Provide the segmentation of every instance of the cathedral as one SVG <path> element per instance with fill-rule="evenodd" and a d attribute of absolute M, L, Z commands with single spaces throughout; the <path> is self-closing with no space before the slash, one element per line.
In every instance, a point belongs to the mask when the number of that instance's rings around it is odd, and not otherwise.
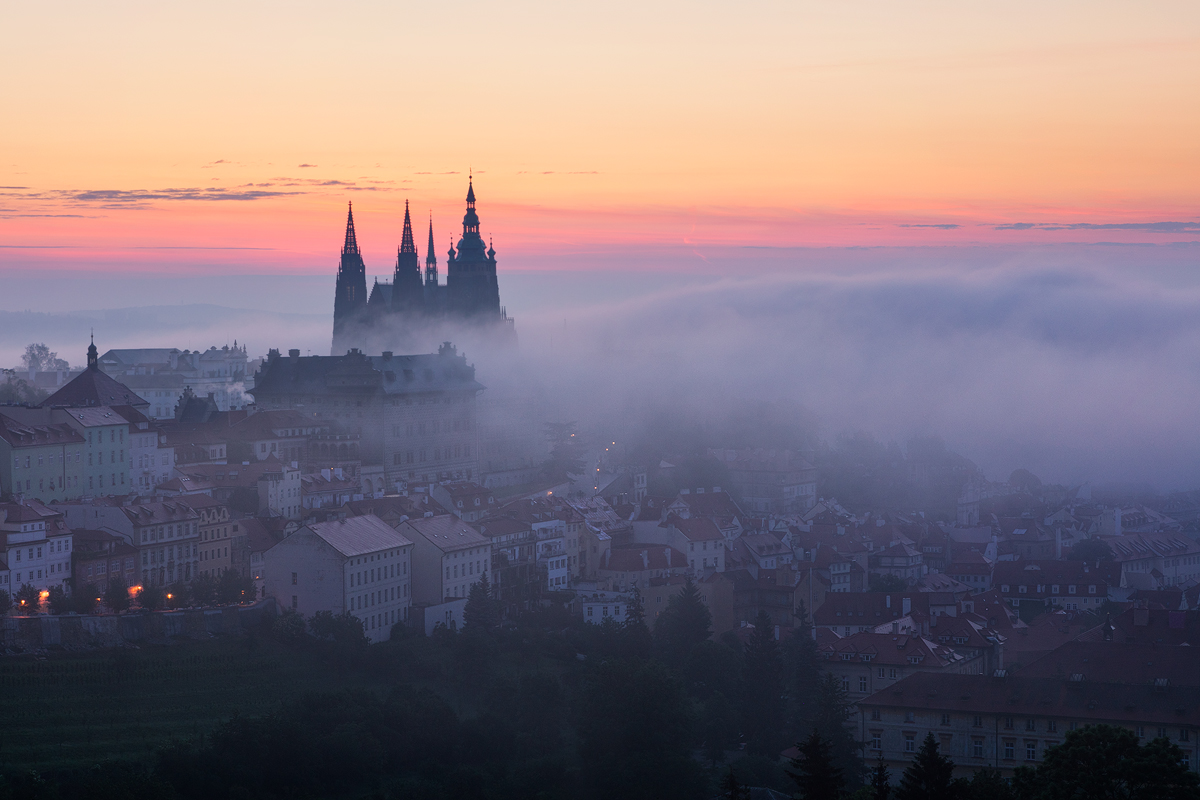
<path fill-rule="evenodd" d="M 500 304 L 494 248 L 482 239 L 472 179 L 468 188 L 462 235 L 456 246 L 452 244 L 447 255 L 445 284 L 440 283 L 431 218 L 423 276 L 421 270 L 407 200 L 401 239 L 392 282 L 376 281 L 368 295 L 366 280 L 366 268 L 357 241 L 351 205 L 336 283 L 332 355 L 341 355 L 354 348 L 366 351 L 380 351 L 386 346 L 402 349 L 405 344 L 417 341 L 422 330 L 436 322 L 449 322 L 494 325 L 506 336 L 514 335 L 512 322 Z"/>

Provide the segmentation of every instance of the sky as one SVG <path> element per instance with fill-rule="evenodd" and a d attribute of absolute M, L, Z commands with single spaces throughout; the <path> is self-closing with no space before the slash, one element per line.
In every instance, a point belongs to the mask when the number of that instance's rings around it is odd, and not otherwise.
<path fill-rule="evenodd" d="M 535 365 L 557 360 L 552 391 L 565 408 L 602 415 L 638 402 L 689 406 L 698 416 L 752 397 L 791 398 L 820 415 L 830 432 L 864 427 L 885 438 L 937 434 L 999 478 L 1021 465 L 1053 480 L 1147 480 L 1164 489 L 1200 485 L 1200 439 L 1193 413 L 1200 399 L 1200 8 L 1195 2 L 694 3 L 261 2 L 0 4 L 0 364 L 14 363 L 27 341 L 42 340 L 79 363 L 82 335 L 94 329 L 107 346 L 219 346 L 238 338 L 260 354 L 270 347 L 328 348 L 332 284 L 350 200 L 370 277 L 391 275 L 406 201 L 414 214 L 422 260 L 431 216 L 440 263 L 460 223 L 469 172 L 473 177 L 483 229 L 497 249 L 502 300 L 516 319 L 526 363 L 479 360 L 481 379 L 491 387 L 549 380 Z"/>
<path fill-rule="evenodd" d="M 509 270 L 573 268 L 575 258 L 598 252 L 652 268 L 701 269 L 712 247 L 813 247 L 1124 242 L 1169 243 L 1200 240 L 1200 102 L 1200 6 L 1190 2 L 840 3 L 474 3 L 65 3 L 0 5 L 0 102 L 0 250 L 0 268 L 171 271 L 181 266 L 208 273 L 326 273 L 340 240 L 347 201 L 354 200 L 369 267 L 389 271 L 406 199 L 416 211 L 422 251 L 430 212 L 440 255 L 459 221 L 468 171 L 474 169 L 484 226 Z"/>

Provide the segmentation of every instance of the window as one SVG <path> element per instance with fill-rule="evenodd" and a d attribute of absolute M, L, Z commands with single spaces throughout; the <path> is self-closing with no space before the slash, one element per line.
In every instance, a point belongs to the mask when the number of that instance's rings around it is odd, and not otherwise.
<path fill-rule="evenodd" d="M 980 738 L 974 738 L 972 741 L 972 756 L 975 758 L 984 758 L 984 739 Z"/>
<path fill-rule="evenodd" d="M 850 681 L 848 677 L 842 677 L 842 687 L 843 691 L 850 691 Z"/>
<path fill-rule="evenodd" d="M 1180 729 L 1179 734 L 1179 741 L 1184 742 L 1189 742 L 1189 729 Z"/>
<path fill-rule="evenodd" d="M 1015 742 L 1012 740 L 1004 740 L 1004 754 L 1003 756 L 1005 760 L 1011 760 L 1015 759 Z"/>
<path fill-rule="evenodd" d="M 1026 755 L 1025 756 L 1026 760 L 1031 761 L 1036 760 L 1037 756 L 1037 744 L 1036 740 L 1025 740 Z"/>
<path fill-rule="evenodd" d="M 872 709 L 871 714 L 871 718 L 873 721 L 877 721 L 881 719 L 881 712 L 877 709 Z"/>
<path fill-rule="evenodd" d="M 1047 732 L 1053 733 L 1057 733 L 1057 722 L 1052 720 L 1047 721 L 1046 728 Z"/>
<path fill-rule="evenodd" d="M 882 750 L 882 732 L 878 731 L 871 731 L 870 736 L 871 734 L 870 746 L 872 750 Z"/>
<path fill-rule="evenodd" d="M 291 575 L 291 585 L 298 585 L 298 573 L 294 572 Z"/>
<path fill-rule="evenodd" d="M 1004 728 L 1007 730 L 1012 730 L 1014 726 L 1014 722 L 1012 717 L 1005 717 L 1004 722 Z"/>
<path fill-rule="evenodd" d="M 1037 730 L 1036 724 L 1036 720 L 1032 719 L 1026 719 L 1025 730 L 1028 732 L 1033 732 Z"/>
<path fill-rule="evenodd" d="M 1076 586 L 1074 585 L 1069 585 L 1068 588 L 1068 594 L 1072 595 L 1076 594 Z"/>
<path fill-rule="evenodd" d="M 914 722 L 915 717 L 913 711 L 909 711 L 904 713 L 904 721 L 908 723 Z"/>
<path fill-rule="evenodd" d="M 889 679 L 896 679 L 898 674 L 896 668 L 891 668 L 889 671 Z"/>
<path fill-rule="evenodd" d="M 859 692 L 866 692 L 868 689 L 868 680 L 866 676 L 859 676 Z"/>
<path fill-rule="evenodd" d="M 885 677 L 885 668 L 881 667 L 878 670 L 878 678 L 880 679 L 884 679 Z"/>
<path fill-rule="evenodd" d="M 946 726 L 950 726 L 950 718 L 949 714 L 942 713 L 941 718 L 941 725 Z"/>
<path fill-rule="evenodd" d="M 979 715 L 975 715 L 973 718 L 973 727 L 982 727 L 982 717 Z"/>
<path fill-rule="evenodd" d="M 916 749 L 915 744 L 915 734 L 911 733 L 904 733 L 904 752 L 915 752 Z"/>

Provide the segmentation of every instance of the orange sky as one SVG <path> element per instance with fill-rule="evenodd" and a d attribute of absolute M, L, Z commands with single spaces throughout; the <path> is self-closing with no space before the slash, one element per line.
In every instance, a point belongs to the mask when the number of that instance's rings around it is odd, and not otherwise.
<path fill-rule="evenodd" d="M 297 3 L 75 3 L 0 6 L 0 187 L 0 219 L 0 270 L 19 265 L 165 270 L 204 261 L 206 269 L 327 272 L 339 245 L 346 201 L 353 198 L 371 272 L 386 273 L 406 197 L 422 219 L 432 209 L 440 256 L 460 221 L 467 169 L 474 168 L 485 234 L 494 234 L 503 269 L 520 270 L 523 256 L 603 250 L 728 245 L 813 246 L 1060 242 L 1191 242 L 1200 240 L 1200 9 L 1195 2 L 835 3 Z"/>

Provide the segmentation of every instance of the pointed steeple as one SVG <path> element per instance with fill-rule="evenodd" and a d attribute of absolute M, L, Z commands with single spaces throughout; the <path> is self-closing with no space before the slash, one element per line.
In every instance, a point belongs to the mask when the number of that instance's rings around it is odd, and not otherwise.
<path fill-rule="evenodd" d="M 476 200 L 473 190 L 473 176 L 469 176 L 469 187 L 466 199 L 469 208 L 473 208 Z"/>
<path fill-rule="evenodd" d="M 408 200 L 406 200 L 402 239 L 399 252 L 417 254 L 412 228 Z"/>
<path fill-rule="evenodd" d="M 87 370 L 98 371 L 98 350 L 94 343 L 94 333 L 92 333 L 89 347 L 87 351 Z"/>
<path fill-rule="evenodd" d="M 431 213 L 430 215 L 426 265 L 432 264 L 436 265 L 436 260 L 434 238 Z"/>
<path fill-rule="evenodd" d="M 349 205 L 348 216 L 344 245 L 342 255 L 361 255 L 357 244 L 352 209 L 352 201 Z"/>

